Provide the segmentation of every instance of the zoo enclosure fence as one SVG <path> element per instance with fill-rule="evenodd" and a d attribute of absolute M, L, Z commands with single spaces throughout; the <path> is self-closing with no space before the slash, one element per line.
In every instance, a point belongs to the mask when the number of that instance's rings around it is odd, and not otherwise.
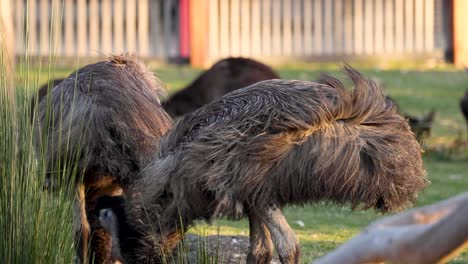
<path fill-rule="evenodd" d="M 452 52 L 452 1 L 436 0 L 18 0 L 13 2 L 17 48 L 17 55 L 73 57 L 96 57 L 111 53 L 131 52 L 145 58 L 167 60 L 191 58 L 193 65 L 206 66 L 221 58 L 228 56 L 247 56 L 266 61 L 302 61 L 348 59 L 374 57 L 428 57 L 443 58 Z"/>

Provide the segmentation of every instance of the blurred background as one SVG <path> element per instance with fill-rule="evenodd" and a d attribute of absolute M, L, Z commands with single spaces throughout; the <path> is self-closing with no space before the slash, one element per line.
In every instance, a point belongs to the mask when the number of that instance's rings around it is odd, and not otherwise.
<path fill-rule="evenodd" d="M 467 23 L 464 0 L 137 0 L 14 0 L 11 5 L 15 29 L 16 55 L 45 56 L 55 55 L 61 58 L 98 57 L 103 54 L 129 52 L 134 53 L 143 58 L 171 62 L 190 62 L 192 66 L 207 67 L 219 59 L 229 56 L 251 57 L 269 63 L 278 63 L 356 60 L 386 60 L 411 59 L 455 62 L 460 65 L 468 64 L 467 58 L 462 54 L 467 45 L 465 27 Z"/>

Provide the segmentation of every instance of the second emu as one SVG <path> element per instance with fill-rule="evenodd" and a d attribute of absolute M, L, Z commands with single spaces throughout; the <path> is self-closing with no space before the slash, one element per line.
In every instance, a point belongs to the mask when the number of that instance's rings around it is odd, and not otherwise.
<path fill-rule="evenodd" d="M 171 253 L 186 231 L 198 218 L 210 221 L 222 216 L 232 219 L 248 218 L 250 230 L 250 248 L 247 263 L 269 263 L 275 246 L 282 263 L 299 263 L 299 242 L 282 213 L 284 205 L 326 201 L 358 208 L 375 208 L 381 211 L 398 210 L 411 204 L 427 183 L 421 157 L 421 148 L 410 129 L 407 120 L 398 114 L 392 102 L 386 99 L 380 86 L 348 67 L 344 70 L 354 83 L 354 90 L 348 91 L 338 79 L 329 76 L 323 84 L 304 81 L 273 80 L 260 82 L 228 94 L 216 101 L 188 114 L 161 140 L 158 154 L 127 193 L 126 202 L 119 198 L 113 203 L 109 203 L 109 196 L 98 201 L 98 208 L 104 208 L 100 201 L 104 200 L 117 218 L 118 234 L 122 256 L 129 263 L 162 263 L 165 255 Z"/>
<path fill-rule="evenodd" d="M 280 77 L 269 66 L 254 60 L 246 58 L 227 58 L 219 61 L 201 75 L 185 88 L 171 96 L 167 101 L 163 102 L 163 106 L 168 113 L 173 117 L 181 116 L 192 111 L 221 97 L 225 94 L 260 81 L 271 79 L 277 79 Z"/>

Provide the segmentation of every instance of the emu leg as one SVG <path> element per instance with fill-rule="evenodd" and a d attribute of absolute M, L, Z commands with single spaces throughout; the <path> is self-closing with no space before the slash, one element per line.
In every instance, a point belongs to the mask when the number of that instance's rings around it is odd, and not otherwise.
<path fill-rule="evenodd" d="M 287 222 L 280 208 L 273 207 L 268 210 L 265 219 L 264 219 L 270 232 L 272 239 L 278 253 L 281 263 L 286 264 L 299 263 L 300 259 L 300 253 L 299 244 L 294 232 Z"/>
<path fill-rule="evenodd" d="M 261 264 L 265 263 L 266 264 L 271 262 L 273 252 L 274 248 L 273 244 L 271 240 L 270 233 L 267 227 L 265 222 L 262 221 L 262 216 L 254 212 L 248 214 L 249 218 L 250 238 L 250 250 L 247 257 L 247 264 L 254 264 L 256 263 Z"/>

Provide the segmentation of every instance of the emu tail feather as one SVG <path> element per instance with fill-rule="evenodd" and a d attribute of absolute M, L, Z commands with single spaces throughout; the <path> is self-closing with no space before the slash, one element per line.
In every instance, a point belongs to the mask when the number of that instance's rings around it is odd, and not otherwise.
<path fill-rule="evenodd" d="M 422 151 L 406 120 L 398 114 L 394 105 L 384 95 L 381 88 L 374 82 L 365 78 L 350 67 L 345 67 L 345 72 L 355 86 L 351 92 L 347 91 L 339 80 L 329 77 L 325 80 L 326 84 L 338 90 L 338 99 L 326 108 L 330 109 L 331 118 L 315 124 L 308 129 L 314 131 L 306 138 L 298 138 L 304 141 L 289 150 L 274 173 L 275 188 L 271 191 L 278 193 L 280 204 L 323 200 L 336 202 L 340 204 L 349 204 L 353 207 L 369 208 L 374 207 L 383 211 L 400 209 L 411 204 L 419 191 L 427 185 L 421 155 Z"/>

